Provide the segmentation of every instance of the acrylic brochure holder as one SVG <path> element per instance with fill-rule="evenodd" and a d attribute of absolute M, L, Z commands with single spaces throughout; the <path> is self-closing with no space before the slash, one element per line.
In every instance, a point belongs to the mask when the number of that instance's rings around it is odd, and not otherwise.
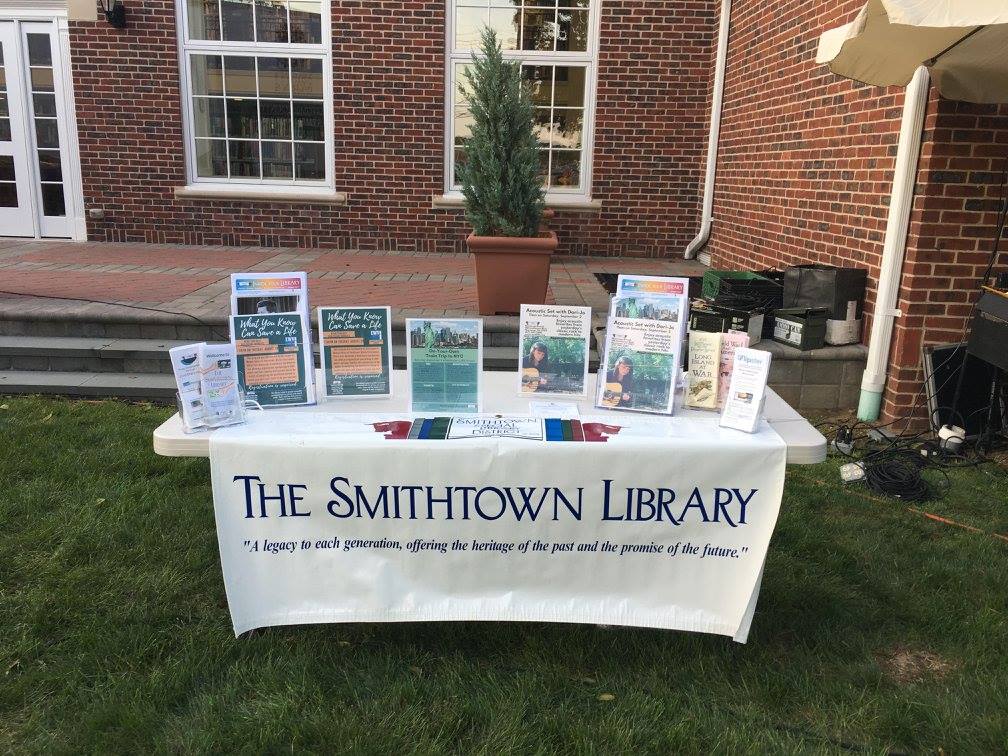
<path fill-rule="evenodd" d="M 178 392 L 175 393 L 176 407 L 184 432 L 190 434 L 205 432 L 219 428 L 247 423 L 247 414 L 248 410 L 263 411 L 263 407 L 258 402 L 245 398 L 244 392 L 239 391 L 239 400 L 232 415 L 224 419 L 194 424 L 190 422 L 183 410 L 181 397 Z"/>

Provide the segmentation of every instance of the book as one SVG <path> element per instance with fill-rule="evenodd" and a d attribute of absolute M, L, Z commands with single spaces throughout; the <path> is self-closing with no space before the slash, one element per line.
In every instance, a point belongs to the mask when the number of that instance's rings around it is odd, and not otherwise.
<path fill-rule="evenodd" d="M 296 313 L 234 316 L 230 320 L 236 356 L 239 386 L 247 398 L 264 407 L 290 406 L 314 403 L 314 396 L 310 377 L 314 370 L 311 358 L 306 356 L 306 340 L 303 319 Z"/>
<path fill-rule="evenodd" d="M 689 407 L 705 409 L 715 409 L 717 404 L 720 363 L 721 333 L 694 331 L 689 334 L 688 380 L 685 403 Z"/>
<path fill-rule="evenodd" d="M 591 307 L 522 304 L 520 310 L 518 384 L 520 394 L 542 396 L 586 396 L 591 316 Z"/>
<path fill-rule="evenodd" d="M 482 406 L 482 364 L 483 336 L 481 319 L 406 319 L 408 381 L 410 388 L 410 412 L 479 413 Z"/>
<path fill-rule="evenodd" d="M 390 397 L 392 393 L 391 372 L 391 309 L 386 307 L 366 307 L 318 308 L 319 341 L 324 393 L 325 397 Z"/>
<path fill-rule="evenodd" d="M 750 346 L 750 337 L 746 332 L 730 330 L 722 335 L 721 342 L 717 408 L 722 410 L 729 388 L 731 374 L 734 362 L 734 355 L 737 348 Z"/>

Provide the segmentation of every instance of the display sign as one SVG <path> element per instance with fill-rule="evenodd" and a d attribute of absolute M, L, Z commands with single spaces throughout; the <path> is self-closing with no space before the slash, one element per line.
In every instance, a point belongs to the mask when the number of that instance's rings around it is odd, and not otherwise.
<path fill-rule="evenodd" d="M 680 370 L 680 335 L 679 324 L 672 320 L 656 320 L 615 317 L 610 320 L 606 330 L 606 343 L 597 383 L 596 406 L 605 408 L 669 414 L 673 412 L 675 388 Z"/>
<path fill-rule="evenodd" d="M 410 405 L 412 412 L 480 413 L 482 403 L 482 358 L 483 336 L 481 319 L 425 319 L 406 319 L 408 377 L 411 392 Z"/>
<path fill-rule="evenodd" d="M 586 396 L 591 318 L 591 307 L 522 304 L 520 312 L 519 345 L 519 391 L 523 394 L 573 396 Z"/>
<path fill-rule="evenodd" d="M 305 335 L 302 318 L 295 314 L 233 316 L 231 320 L 233 339 L 236 353 L 239 384 L 247 399 L 254 401 L 263 407 L 287 406 L 314 403 L 309 375 L 315 371 L 305 357 Z"/>
<path fill-rule="evenodd" d="M 209 441 L 215 512 L 224 584 L 236 634 L 264 626 L 302 623 L 476 620 L 573 622 L 652 627 L 716 633 L 744 641 L 748 635 L 764 560 L 779 510 L 784 480 L 786 446 L 771 429 L 752 435 L 717 430 L 676 438 L 610 436 L 607 443 L 550 443 L 497 436 L 419 443 L 389 441 L 381 434 L 337 434 L 274 428 L 266 422 L 215 433 Z M 479 430 L 483 418 L 474 418 L 469 427 Z M 565 434 L 562 421 L 552 432 Z"/>
<path fill-rule="evenodd" d="M 319 307 L 318 314 L 320 352 L 326 397 L 388 397 L 392 395 L 391 371 L 391 311 L 389 307 L 345 307 L 339 308 Z"/>

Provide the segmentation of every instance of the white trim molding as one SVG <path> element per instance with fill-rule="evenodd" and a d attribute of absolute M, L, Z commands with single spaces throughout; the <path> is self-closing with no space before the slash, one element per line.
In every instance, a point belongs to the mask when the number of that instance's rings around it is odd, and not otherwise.
<path fill-rule="evenodd" d="M 326 188 L 314 189 L 310 187 L 290 186 L 251 187 L 229 184 L 216 184 L 203 183 L 199 184 L 175 187 L 174 194 L 179 199 L 215 199 L 241 201 L 342 205 L 346 204 L 348 197 L 346 193 L 333 191 Z"/>
<path fill-rule="evenodd" d="M 600 211 L 602 207 L 602 201 L 589 199 L 585 200 L 565 197 L 547 198 L 546 203 L 547 208 L 566 211 L 591 213 Z M 447 193 L 440 195 L 433 195 L 431 205 L 433 209 L 462 209 L 466 206 L 464 199 L 460 194 L 452 193 Z"/>

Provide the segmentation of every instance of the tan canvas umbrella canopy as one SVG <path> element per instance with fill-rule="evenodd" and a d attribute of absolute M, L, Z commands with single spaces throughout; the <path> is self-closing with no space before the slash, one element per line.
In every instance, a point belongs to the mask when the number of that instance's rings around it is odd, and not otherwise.
<path fill-rule="evenodd" d="M 906 85 L 919 65 L 929 66 L 934 84 L 945 98 L 981 103 L 1008 103 L 1008 3 L 1003 0 L 870 0 L 851 23 L 821 34 L 816 61 L 827 64 L 835 74 L 873 85 Z"/>

